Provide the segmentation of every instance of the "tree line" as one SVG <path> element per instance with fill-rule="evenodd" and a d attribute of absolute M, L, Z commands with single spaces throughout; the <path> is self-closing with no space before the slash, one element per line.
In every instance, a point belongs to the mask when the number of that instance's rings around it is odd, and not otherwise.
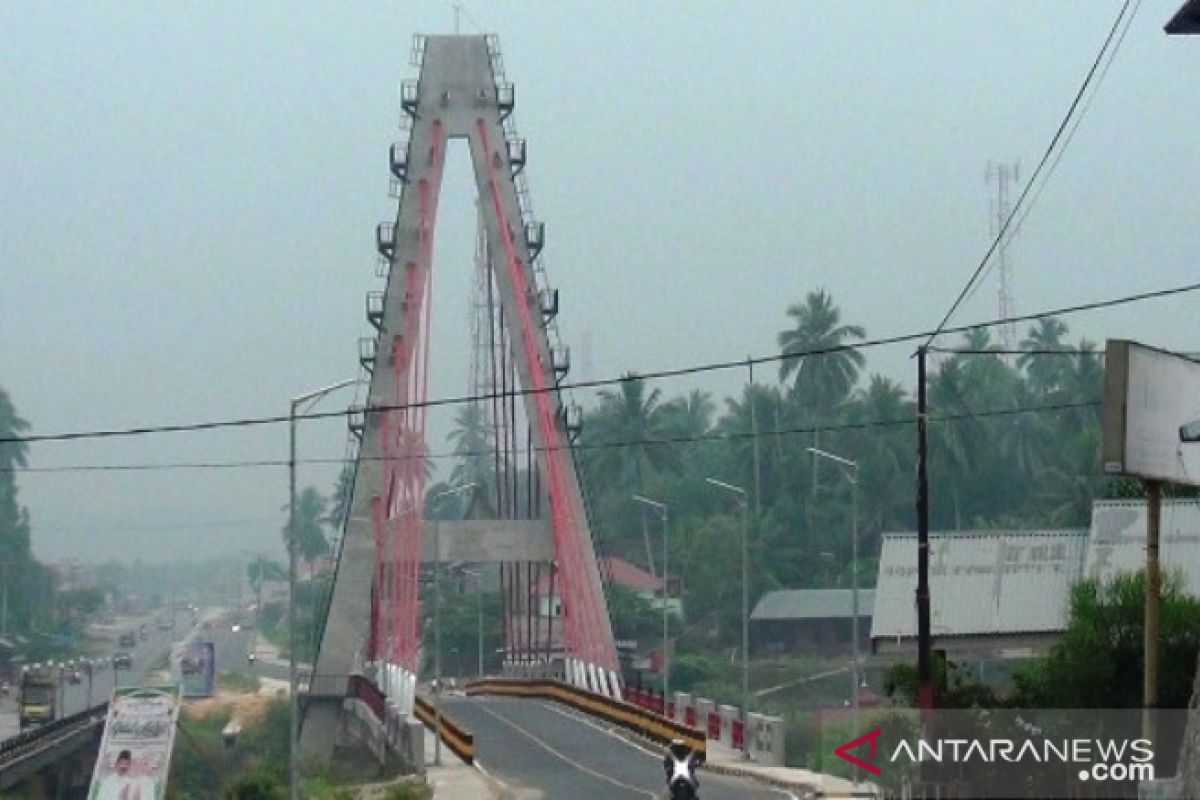
<path fill-rule="evenodd" d="M 21 441 L 2 441 L 0 445 L 0 587 L 7 588 L 7 619 L 0 622 L 7 627 L 6 633 L 24 635 L 36 632 L 50 632 L 66 623 L 70 615 L 55 613 L 60 604 L 56 600 L 55 578 L 52 571 L 33 556 L 31 545 L 31 522 L 29 510 L 20 502 L 16 477 L 19 470 L 27 466 L 28 444 Z M 18 438 L 29 431 L 30 423 L 19 414 L 8 392 L 0 386 L 0 440 Z"/>
<path fill-rule="evenodd" d="M 860 575 L 864 585 L 873 584 L 882 533 L 915 529 L 916 410 L 912 390 L 892 378 L 867 371 L 865 325 L 848 322 L 828 291 L 816 289 L 788 307 L 774 345 L 780 354 L 775 370 L 762 369 L 733 396 L 721 397 L 696 389 L 671 395 L 666 386 L 630 373 L 587 407 L 576 454 L 585 486 L 597 548 L 659 574 L 662 548 L 660 523 L 631 499 L 636 492 L 670 507 L 669 549 L 672 574 L 682 577 L 689 620 L 704 639 L 734 643 L 740 622 L 740 518 L 736 497 L 713 489 L 709 477 L 743 488 L 748 498 L 752 599 L 775 588 L 849 587 L 851 571 L 850 523 L 854 490 L 847 469 L 809 452 L 814 447 L 856 462 Z M 931 525 L 934 529 L 1086 527 L 1093 499 L 1113 490 L 1099 468 L 1103 354 L 1087 339 L 1071 342 L 1063 320 L 1043 317 L 1023 332 L 1020 355 L 1004 353 L 987 328 L 971 329 L 951 345 L 931 353 L 928 383 Z M 451 440 L 460 457 L 447 485 L 477 484 L 456 512 L 494 495 L 494 467 L 487 451 L 494 445 L 480 405 L 461 406 Z"/>

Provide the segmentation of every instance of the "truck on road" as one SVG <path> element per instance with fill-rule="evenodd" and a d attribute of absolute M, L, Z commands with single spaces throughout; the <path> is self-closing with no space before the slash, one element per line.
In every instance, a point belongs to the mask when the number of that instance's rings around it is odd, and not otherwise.
<path fill-rule="evenodd" d="M 57 682 L 50 668 L 35 664 L 25 668 L 22 675 L 18 698 L 20 725 L 22 730 L 52 722 L 56 717 Z"/>

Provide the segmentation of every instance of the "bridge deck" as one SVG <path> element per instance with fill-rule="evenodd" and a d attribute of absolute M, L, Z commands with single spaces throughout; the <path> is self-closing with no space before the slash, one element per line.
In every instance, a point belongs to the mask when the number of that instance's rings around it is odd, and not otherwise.
<path fill-rule="evenodd" d="M 549 702 L 496 697 L 449 697 L 444 697 L 446 710 L 475 733 L 476 760 L 491 773 L 527 798 L 591 797 L 618 800 L 656 800 L 663 796 L 665 778 L 660 755 L 639 747 Z M 776 800 L 790 796 L 786 793 L 723 776 L 701 772 L 701 796 L 708 800 Z"/>

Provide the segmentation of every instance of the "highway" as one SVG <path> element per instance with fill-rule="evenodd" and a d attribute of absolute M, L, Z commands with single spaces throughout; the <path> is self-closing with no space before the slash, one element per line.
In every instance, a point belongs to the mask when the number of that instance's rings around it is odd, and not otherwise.
<path fill-rule="evenodd" d="M 602 797 L 608 800 L 656 800 L 664 796 L 665 778 L 661 757 L 597 726 L 550 702 L 495 698 L 445 696 L 446 710 L 475 734 L 476 760 L 490 773 L 513 789 L 523 798 Z M 756 784 L 701 771 L 700 795 L 706 800 L 779 800 L 793 795 Z"/>
<path fill-rule="evenodd" d="M 203 629 L 201 623 L 192 628 L 190 613 L 180 612 L 175 615 L 175 628 L 159 631 L 154 617 L 145 617 L 147 639 L 138 641 L 134 648 L 124 648 L 131 654 L 133 669 L 114 670 L 110 664 L 98 665 L 90 681 L 85 673 L 81 673 L 81 681 L 77 684 L 66 683 L 61 686 L 59 717 L 67 716 L 104 703 L 109 699 L 115 683 L 124 686 L 141 684 L 151 672 L 163 665 L 173 645 L 183 641 L 194 629 L 196 641 L 214 641 L 217 663 L 217 672 L 236 671 L 246 672 L 253 633 L 245 630 L 234 632 L 226 616 L 209 619 L 209 629 Z M 19 720 L 16 712 L 14 694 L 0 711 L 0 741 L 19 733 Z M 133 622 L 129 628 L 136 632 L 138 624 Z M 114 645 L 113 653 L 120 649 Z"/>

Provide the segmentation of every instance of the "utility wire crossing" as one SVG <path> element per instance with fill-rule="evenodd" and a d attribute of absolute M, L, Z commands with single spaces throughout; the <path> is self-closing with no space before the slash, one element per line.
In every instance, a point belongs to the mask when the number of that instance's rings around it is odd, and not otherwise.
<path fill-rule="evenodd" d="M 370 406 L 359 410 L 364 413 L 379 413 L 397 410 L 458 405 L 507 397 L 616 385 L 632 379 L 647 380 L 662 379 L 715 371 L 746 368 L 753 365 L 785 362 L 811 357 L 905 343 L 935 337 L 939 330 L 877 338 L 861 342 L 731 361 L 722 361 L 633 375 L 560 384 L 542 389 L 513 389 L 503 393 L 494 392 L 432 399 L 416 403 Z M 55 442 L 131 437 L 157 434 L 206 431 L 288 423 L 291 417 L 283 414 L 229 420 L 108 430 L 96 430 L 0 437 L 0 444 Z M 1184 285 L 1044 311 L 942 329 L 940 333 L 962 332 L 1097 310 L 1200 291 L 1200 282 Z M 296 416 L 297 421 L 346 417 L 356 412 L 352 408 L 322 412 L 310 412 Z"/>

